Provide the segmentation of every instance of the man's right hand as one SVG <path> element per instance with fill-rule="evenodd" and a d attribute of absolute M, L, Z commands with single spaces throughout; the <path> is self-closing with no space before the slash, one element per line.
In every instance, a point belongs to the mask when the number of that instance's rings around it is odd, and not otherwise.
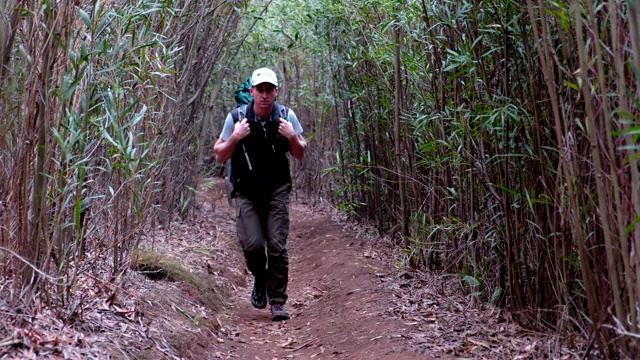
<path fill-rule="evenodd" d="M 244 120 L 238 122 L 234 125 L 234 129 L 233 134 L 238 140 L 242 139 L 246 137 L 250 134 L 250 129 L 247 118 L 242 119 Z"/>
<path fill-rule="evenodd" d="M 250 134 L 250 128 L 248 122 L 245 117 L 243 120 L 235 123 L 233 132 L 229 138 L 226 141 L 219 138 L 214 145 L 214 151 L 216 155 L 216 160 L 221 163 L 225 162 L 232 157 L 233 153 L 238 142 Z"/>

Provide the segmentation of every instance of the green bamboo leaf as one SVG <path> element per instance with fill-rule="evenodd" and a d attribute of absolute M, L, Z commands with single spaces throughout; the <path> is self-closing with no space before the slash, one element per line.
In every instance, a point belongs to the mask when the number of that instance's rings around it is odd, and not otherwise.
<path fill-rule="evenodd" d="M 462 278 L 472 287 L 476 287 L 480 286 L 480 281 L 475 277 L 468 275 L 466 275 Z"/>
<path fill-rule="evenodd" d="M 577 91 L 580 91 L 580 89 L 578 85 L 579 84 L 575 84 L 565 80 L 564 83 L 564 84 Z"/>
<path fill-rule="evenodd" d="M 483 37 L 485 36 L 481 35 L 477 37 L 474 41 L 471 46 L 471 50 L 472 49 L 480 42 L 485 38 Z"/>
<path fill-rule="evenodd" d="M 76 196 L 75 200 L 74 209 L 74 224 L 76 228 L 80 228 L 81 208 L 81 202 L 82 200 L 80 196 Z"/>
<path fill-rule="evenodd" d="M 93 17 L 98 19 L 101 8 L 101 4 L 102 5 L 100 0 L 97 0 L 94 5 Z"/>
<path fill-rule="evenodd" d="M 498 287 L 492 294 L 490 298 L 490 304 L 495 304 L 495 303 L 499 298 L 502 294 L 503 290 L 501 287 Z"/>
<path fill-rule="evenodd" d="M 85 11 L 78 7 L 77 8 L 81 18 L 89 30 L 90 28 L 91 30 L 92 24 L 91 20 L 89 16 Z"/>
<path fill-rule="evenodd" d="M 131 122 L 131 126 L 134 126 L 143 119 L 148 109 L 146 105 L 143 105 L 142 109 L 135 115 L 132 124 Z M 137 103 L 138 103 L 138 101 L 134 102 Z"/>
<path fill-rule="evenodd" d="M 395 24 L 396 24 L 396 20 L 394 19 L 388 21 L 387 22 L 382 24 L 380 32 L 381 31 L 382 33 L 386 33 L 389 27 L 390 27 Z"/>
<path fill-rule="evenodd" d="M 623 235 L 624 236 L 626 237 L 627 236 L 633 231 L 638 223 L 640 223 L 640 216 L 638 216 L 626 227 L 624 232 Z"/>
<path fill-rule="evenodd" d="M 639 135 L 640 133 L 640 126 L 636 126 L 634 127 L 624 128 L 620 130 L 613 132 L 614 137 L 615 136 L 627 136 L 631 135 L 632 136 Z"/>
<path fill-rule="evenodd" d="M 110 134 L 105 131 L 103 131 L 103 137 L 107 139 L 112 145 L 117 147 L 118 145 L 118 144 L 110 135 Z"/>

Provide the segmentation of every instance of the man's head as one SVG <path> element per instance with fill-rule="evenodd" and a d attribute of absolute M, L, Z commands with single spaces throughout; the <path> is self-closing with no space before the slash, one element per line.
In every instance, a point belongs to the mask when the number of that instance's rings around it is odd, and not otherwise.
<path fill-rule="evenodd" d="M 262 117 L 271 112 L 274 102 L 278 92 L 278 84 L 276 74 L 271 69 L 265 68 L 260 68 L 253 72 L 251 83 L 252 85 L 250 92 L 254 99 L 254 110 L 258 112 Z"/>

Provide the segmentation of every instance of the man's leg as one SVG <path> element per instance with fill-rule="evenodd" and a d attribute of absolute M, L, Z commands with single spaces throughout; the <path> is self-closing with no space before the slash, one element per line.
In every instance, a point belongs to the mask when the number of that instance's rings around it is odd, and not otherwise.
<path fill-rule="evenodd" d="M 263 308 L 267 305 L 266 291 L 267 281 L 267 274 L 266 270 L 267 260 L 265 253 L 265 247 L 266 239 L 263 231 L 259 212 L 252 201 L 242 196 L 236 196 L 236 221 L 237 235 L 243 250 L 246 263 L 249 270 L 253 275 L 255 279 L 254 287 L 251 300 L 254 307 Z"/>
<path fill-rule="evenodd" d="M 267 243 L 268 265 L 267 290 L 270 305 L 284 305 L 287 299 L 288 272 L 289 262 L 288 258 L 287 241 L 290 223 L 289 216 L 289 197 L 291 189 L 291 185 L 289 184 L 274 191 L 273 195 L 270 201 L 267 217 L 267 234 L 268 238 Z"/>

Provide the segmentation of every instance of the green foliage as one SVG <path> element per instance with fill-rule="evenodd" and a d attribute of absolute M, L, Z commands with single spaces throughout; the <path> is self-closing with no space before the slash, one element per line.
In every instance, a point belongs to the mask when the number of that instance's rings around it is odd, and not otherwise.
<path fill-rule="evenodd" d="M 487 302 L 487 306 L 494 306 L 503 293 L 503 289 L 501 288 L 497 288 L 492 293 L 488 303 Z"/>
<path fill-rule="evenodd" d="M 23 19 L 14 33 L 15 47 L 2 70 L 2 94 L 5 105 L 0 115 L 0 171 L 4 174 L 19 174 L 19 179 L 9 181 L 10 177 L 0 177 L 0 206 L 6 203 L 19 208 L 0 217 L 0 233 L 3 242 L 37 267 L 43 275 L 53 270 L 57 284 L 43 282 L 25 272 L 21 273 L 27 301 L 37 291 L 52 291 L 54 295 L 42 297 L 69 303 L 79 278 L 110 261 L 112 272 L 93 276 L 97 282 L 118 280 L 150 219 L 167 224 L 175 212 L 186 213 L 194 198 L 193 170 L 198 143 L 192 139 L 199 131 L 198 117 L 202 116 L 201 97 L 209 75 L 217 52 L 228 44 L 224 42 L 209 46 L 210 42 L 227 39 L 220 35 L 230 30 L 238 16 L 229 3 L 212 1 L 179 3 L 162 1 L 140 0 L 109 7 L 100 2 L 75 5 L 30 2 L 20 13 Z M 216 9 L 216 18 L 194 27 L 212 8 Z M 4 231 L 13 228 L 18 224 L 18 231 Z M 28 33 L 30 38 L 16 36 Z M 37 194 L 31 201 L 28 194 Z"/>
<path fill-rule="evenodd" d="M 637 179 L 638 101 L 632 89 L 614 87 L 637 77 L 629 39 L 636 39 L 626 3 L 480 1 L 473 1 L 309 0 L 301 2 L 273 2 L 242 50 L 241 78 L 259 63 L 276 68 L 287 80 L 283 97 L 300 108 L 304 126 L 313 129 L 314 140 L 308 148 L 315 174 L 301 174 L 303 184 L 315 184 L 323 196 L 330 197 L 347 216 L 370 222 L 381 232 L 402 233 L 402 266 L 419 266 L 459 274 L 472 296 L 480 298 L 488 305 L 507 306 L 517 311 L 518 321 L 528 325 L 560 324 L 563 329 L 591 322 L 588 313 L 597 316 L 599 305 L 586 312 L 586 301 L 600 304 L 600 300 L 586 294 L 594 280 L 582 282 L 585 268 L 598 275 L 606 267 L 601 250 L 619 259 L 617 269 L 608 268 L 612 275 L 632 269 L 628 251 L 638 218 L 629 195 Z M 616 229 L 611 245 L 599 239 L 610 232 L 599 225 L 610 222 Z M 618 318 L 625 308 L 636 320 L 634 306 L 617 301 Z M 585 36 L 584 51 L 578 51 L 577 35 Z M 400 76 L 397 80 L 395 50 L 399 48 Z M 605 159 L 604 173 L 597 169 L 597 159 Z M 408 235 L 398 224 L 409 222 Z M 594 117 L 586 113 L 592 100 Z M 586 54 L 587 60 L 581 64 L 578 54 Z M 609 275 L 613 287 L 617 276 Z"/>
<path fill-rule="evenodd" d="M 0 180 L 27 172 L 26 184 L 37 178 L 31 164 L 39 164 L 47 177 L 46 200 L 59 272 L 69 271 L 84 256 L 80 250 L 86 237 L 110 250 L 117 270 L 149 216 L 161 205 L 165 213 L 188 213 L 196 188 L 190 177 L 193 154 L 207 147 L 204 125 L 214 118 L 218 131 L 225 113 L 233 107 L 233 91 L 256 67 L 269 66 L 277 72 L 282 84 L 278 100 L 294 108 L 304 127 L 309 144 L 304 166 L 293 165 L 299 187 L 334 201 L 345 215 L 376 225 L 378 231 L 402 235 L 402 264 L 457 274 L 464 290 L 488 304 L 511 307 L 521 323 L 536 326 L 553 323 L 564 329 L 595 323 L 598 343 L 608 344 L 605 308 L 614 308 L 616 318 L 637 321 L 633 278 L 626 277 L 638 264 L 630 254 L 638 243 L 635 187 L 638 180 L 638 98 L 633 88 L 638 76 L 636 15 L 638 10 L 626 3 L 477 1 L 322 0 L 218 3 L 201 5 L 142 0 L 113 9 L 98 6 L 73 8 L 74 25 L 68 33 L 56 35 L 54 44 L 60 48 L 50 87 L 39 89 L 51 106 L 50 136 L 44 146 L 23 152 L 16 150 L 37 136 L 35 121 L 22 123 L 24 99 L 37 99 L 36 93 L 18 93 L 28 81 L 33 66 L 42 62 L 35 46 L 18 41 L 12 53 L 21 64 L 7 64 L 11 75 L 3 80 L 4 111 L 0 116 Z M 22 10 L 23 18 L 47 27 L 45 7 Z M 121 220 L 100 237 L 99 224 L 115 213 Z M 215 7 L 217 15 L 205 24 L 197 14 Z M 31 191 L 7 191 L 9 182 L 0 185 L 0 198 Z M 214 75 L 203 101 L 201 79 Z M 601 306 L 613 288 L 624 294 L 610 296 L 614 305 Z M 13 202 L 36 206 L 26 196 Z M 30 157 L 45 152 L 52 159 Z M 398 224 L 408 223 L 408 235 Z M 63 284 L 71 295 L 71 282 Z"/>
<path fill-rule="evenodd" d="M 310 57 L 324 54 L 331 62 L 333 104 L 337 109 L 337 132 L 329 133 L 337 142 L 325 172 L 332 185 L 335 200 L 348 215 L 377 224 L 380 230 L 397 228 L 403 215 L 399 213 L 398 179 L 409 179 L 410 234 L 403 250 L 405 264 L 459 272 L 474 290 L 471 295 L 481 297 L 489 304 L 508 305 L 516 309 L 552 307 L 567 301 L 558 294 L 575 295 L 562 283 L 545 284 L 530 281 L 532 274 L 542 271 L 549 277 L 577 278 L 579 274 L 568 262 L 576 253 L 572 246 L 558 248 L 558 244 L 566 241 L 566 223 L 559 225 L 551 215 L 556 211 L 565 212 L 566 199 L 562 186 L 557 187 L 559 156 L 550 113 L 539 105 L 545 95 L 534 71 L 539 64 L 525 4 L 510 1 L 498 2 L 411 1 L 407 2 L 362 0 L 349 3 L 328 1 L 308 1 L 308 6 L 321 6 L 320 15 L 305 23 L 312 30 L 318 45 Z M 396 29 L 400 30 L 400 56 L 402 64 L 402 96 L 400 105 L 395 100 L 394 58 Z M 554 3 L 548 10 L 561 19 L 561 29 L 569 32 L 572 24 L 569 7 Z M 396 155 L 393 150 L 396 137 L 400 137 L 404 174 L 396 174 Z M 400 106 L 401 125 L 399 134 L 393 129 L 394 106 Z M 546 298 L 526 295 L 544 291 Z M 314 42 L 304 34 L 305 41 Z"/>

